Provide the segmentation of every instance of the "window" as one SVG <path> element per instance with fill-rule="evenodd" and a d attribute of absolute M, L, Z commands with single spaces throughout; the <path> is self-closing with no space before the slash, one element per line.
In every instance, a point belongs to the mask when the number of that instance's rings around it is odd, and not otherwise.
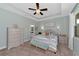
<path fill-rule="evenodd" d="M 77 19 L 77 24 L 79 24 L 79 19 Z"/>
<path fill-rule="evenodd" d="M 79 37 L 79 14 L 77 14 L 75 20 L 75 36 L 78 37 Z"/>

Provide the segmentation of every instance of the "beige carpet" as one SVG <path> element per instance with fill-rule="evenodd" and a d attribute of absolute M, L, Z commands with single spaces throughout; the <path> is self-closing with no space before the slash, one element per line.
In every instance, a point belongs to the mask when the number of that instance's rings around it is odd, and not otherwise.
<path fill-rule="evenodd" d="M 25 43 L 22 45 L 16 48 L 13 48 L 9 50 L 5 49 L 5 50 L 0 51 L 0 55 L 3 56 L 72 56 L 73 54 L 71 50 L 69 50 L 65 44 L 59 44 L 57 53 L 55 54 L 51 51 L 46 50 L 48 51 L 46 51 L 42 49 L 38 48 L 37 48 L 34 46 L 33 46 L 26 42 L 27 43 Z"/>

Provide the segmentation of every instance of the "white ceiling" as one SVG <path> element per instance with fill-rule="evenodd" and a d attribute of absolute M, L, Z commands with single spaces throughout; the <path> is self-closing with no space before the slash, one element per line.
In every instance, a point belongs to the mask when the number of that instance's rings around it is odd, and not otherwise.
<path fill-rule="evenodd" d="M 12 3 L 6 4 L 8 3 L 4 4 L 6 3 L 2 4 L 0 4 L 0 8 L 2 8 L 10 11 L 16 13 L 25 17 L 26 17 L 39 21 L 40 20 L 41 21 L 46 18 L 51 17 L 53 17 L 61 15 L 68 15 L 72 10 L 76 4 L 74 3 L 40 3 L 40 8 L 48 8 L 48 11 L 45 11 L 41 12 L 45 15 L 33 15 L 34 11 L 28 10 L 28 8 L 35 8 L 36 7 L 35 3 Z"/>

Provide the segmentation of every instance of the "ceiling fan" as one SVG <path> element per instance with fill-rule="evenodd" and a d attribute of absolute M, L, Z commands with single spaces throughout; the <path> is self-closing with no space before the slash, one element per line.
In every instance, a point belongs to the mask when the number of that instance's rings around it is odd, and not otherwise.
<path fill-rule="evenodd" d="M 36 15 L 42 15 L 44 14 L 40 11 L 47 11 L 49 9 L 45 8 L 41 9 L 39 7 L 39 3 L 36 3 L 36 9 L 32 8 L 27 8 L 30 10 L 36 11 L 34 13 L 34 15 L 38 14 Z"/>

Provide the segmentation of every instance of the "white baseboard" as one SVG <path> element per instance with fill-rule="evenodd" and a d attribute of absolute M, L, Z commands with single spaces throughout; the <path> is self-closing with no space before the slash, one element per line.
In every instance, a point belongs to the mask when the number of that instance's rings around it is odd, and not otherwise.
<path fill-rule="evenodd" d="M 24 40 L 24 42 L 31 41 L 29 40 Z"/>
<path fill-rule="evenodd" d="M 24 41 L 25 42 L 30 41 L 30 39 L 29 38 L 25 38 Z"/>
<path fill-rule="evenodd" d="M 0 50 L 7 48 L 4 46 L 2 47 L 0 47 Z"/>

